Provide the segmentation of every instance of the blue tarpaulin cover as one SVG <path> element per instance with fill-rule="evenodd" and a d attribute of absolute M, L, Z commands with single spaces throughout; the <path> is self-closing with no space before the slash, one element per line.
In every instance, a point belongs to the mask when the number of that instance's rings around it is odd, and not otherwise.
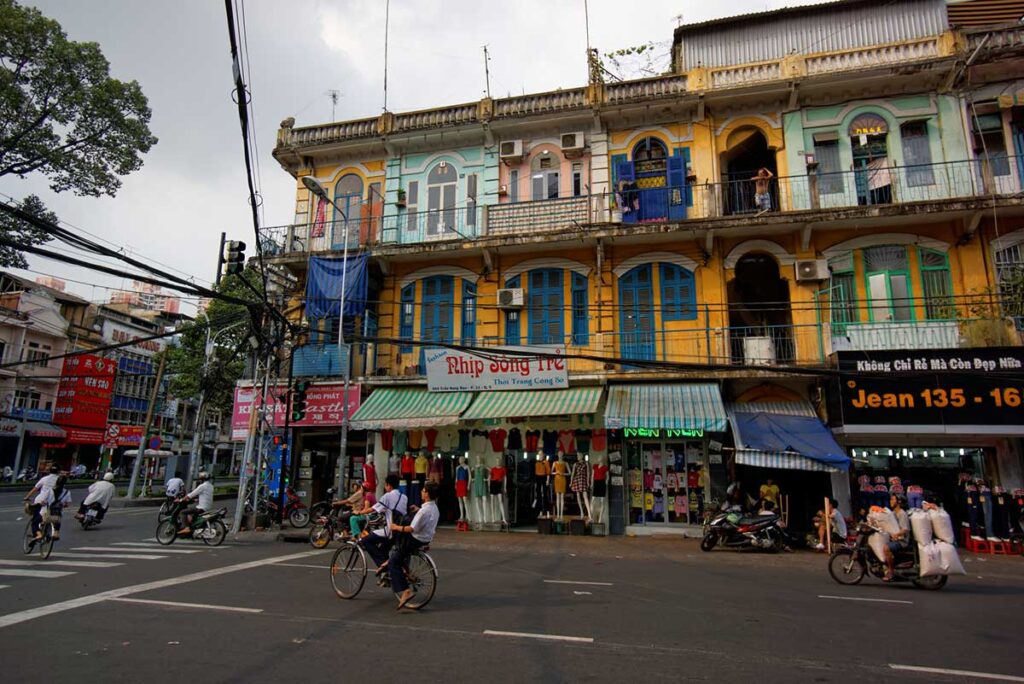
<path fill-rule="evenodd" d="M 735 412 L 732 417 L 738 434 L 737 441 L 742 443 L 742 447 L 769 452 L 794 452 L 811 459 L 844 470 L 849 469 L 850 459 L 836 442 L 828 428 L 817 417 L 786 415 L 762 412 L 754 413 L 745 413 Z"/>
<path fill-rule="evenodd" d="M 306 315 L 311 320 L 330 318 L 337 318 L 339 314 L 339 302 L 341 295 L 342 276 L 345 260 L 340 258 L 311 257 L 309 264 L 306 293 Z M 368 272 L 367 266 L 369 253 L 349 256 L 345 278 L 346 282 L 344 315 L 348 317 L 361 315 L 366 307 Z"/>

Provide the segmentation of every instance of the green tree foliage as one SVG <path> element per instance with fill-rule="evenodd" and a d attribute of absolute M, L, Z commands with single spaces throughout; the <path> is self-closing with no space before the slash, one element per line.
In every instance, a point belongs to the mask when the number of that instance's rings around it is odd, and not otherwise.
<path fill-rule="evenodd" d="M 168 371 L 171 378 L 170 391 L 173 396 L 187 398 L 198 397 L 201 389 L 205 389 L 207 404 L 211 410 L 231 410 L 235 384 L 244 372 L 245 360 L 249 352 L 250 319 L 245 306 L 214 300 L 196 319 L 194 323 L 185 327 L 175 346 L 169 348 Z M 221 293 L 244 299 L 254 299 L 254 294 L 240 281 L 243 277 L 255 287 L 259 288 L 260 280 L 259 273 L 250 267 L 243 274 L 225 277 L 218 288 Z M 203 370 L 206 359 L 207 322 L 213 343 L 213 354 L 204 375 Z"/>
<path fill-rule="evenodd" d="M 123 82 L 110 77 L 109 64 L 96 43 L 69 41 L 59 24 L 33 8 L 21 6 L 13 0 L 0 0 L 0 177 L 13 176 L 24 178 L 37 173 L 46 176 L 54 192 L 70 191 L 83 196 L 115 195 L 121 184 L 120 177 L 141 168 L 143 155 L 158 141 L 149 130 L 151 110 L 138 82 Z M 46 240 L 45 234 L 25 226 L 12 226 L 8 220 L 0 229 L 2 234 L 39 243 Z M 5 265 L 20 265 L 10 254 L 4 253 Z M 30 205 L 42 213 L 46 209 L 36 197 Z"/>
<path fill-rule="evenodd" d="M 46 242 L 50 238 L 47 233 L 31 224 L 19 220 L 8 214 L 0 212 L 0 236 L 12 240 L 26 244 L 38 244 Z M 17 207 L 24 211 L 46 221 L 57 222 L 57 216 L 51 212 L 47 211 L 42 201 L 36 195 L 28 195 Z M 28 265 L 22 253 L 11 247 L 4 245 L 0 245 L 0 267 L 7 268 L 27 268 Z"/>

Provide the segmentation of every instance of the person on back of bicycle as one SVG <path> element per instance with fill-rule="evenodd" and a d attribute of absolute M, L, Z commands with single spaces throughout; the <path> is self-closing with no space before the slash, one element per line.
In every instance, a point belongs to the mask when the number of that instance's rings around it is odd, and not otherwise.
<path fill-rule="evenodd" d="M 178 534 L 185 535 L 191 533 L 191 527 L 195 517 L 213 509 L 213 505 L 214 489 L 207 472 L 203 471 L 198 474 L 199 485 L 194 490 L 184 497 L 185 501 L 190 502 L 195 501 L 195 505 L 191 505 L 182 513 L 185 517 L 185 526 Z"/>
<path fill-rule="evenodd" d="M 379 568 L 386 560 L 391 547 L 391 528 L 396 515 L 400 518 L 404 518 L 408 509 L 408 497 L 399 490 L 399 477 L 395 474 L 389 474 L 385 480 L 385 493 L 373 507 L 373 512 L 384 516 L 384 525 L 362 538 L 359 542 Z"/>
<path fill-rule="evenodd" d="M 66 477 L 61 474 L 56 480 L 53 488 L 43 487 L 35 497 L 32 507 L 32 529 L 35 539 L 39 541 L 43 537 L 41 527 L 43 520 L 43 510 L 47 511 L 54 528 L 53 539 L 56 540 L 60 538 L 61 514 L 64 507 L 70 504 L 71 500 L 70 492 L 66 486 Z"/>
<path fill-rule="evenodd" d="M 427 482 L 422 489 L 423 502 L 409 525 L 393 524 L 389 526 L 394 533 L 404 533 L 410 535 L 395 545 L 390 552 L 388 567 L 392 589 L 398 598 L 398 609 L 403 608 L 415 595 L 414 589 L 409 586 L 404 570 L 407 560 L 416 550 L 429 544 L 433 539 L 439 519 L 439 512 L 436 502 L 440 487 L 437 482 Z"/>

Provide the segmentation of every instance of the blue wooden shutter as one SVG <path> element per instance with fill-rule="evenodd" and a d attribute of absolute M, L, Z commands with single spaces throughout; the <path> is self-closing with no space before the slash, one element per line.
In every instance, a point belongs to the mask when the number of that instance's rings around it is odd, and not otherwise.
<path fill-rule="evenodd" d="M 662 306 L 662 315 L 663 321 L 669 321 L 692 320 L 696 319 L 696 300 L 693 273 L 674 264 L 662 263 L 660 267 Z"/>
<path fill-rule="evenodd" d="M 672 156 L 667 159 L 667 169 L 669 217 L 670 220 L 683 220 L 686 216 L 686 172 L 685 161 L 682 156 Z"/>
<path fill-rule="evenodd" d="M 413 329 L 415 305 L 415 283 L 411 283 L 401 289 L 400 306 L 399 314 L 400 320 L 399 337 L 403 340 L 411 340 L 413 336 Z M 400 349 L 401 353 L 407 353 L 412 351 L 412 345 L 402 345 Z"/>
<path fill-rule="evenodd" d="M 462 303 L 462 345 L 471 346 L 475 344 L 475 335 L 477 308 L 476 305 L 476 286 L 467 280 L 463 280 Z"/>
<path fill-rule="evenodd" d="M 685 190 L 684 189 L 685 200 L 685 204 L 688 208 L 693 206 L 693 190 L 687 178 L 691 165 L 691 151 L 689 147 L 680 147 L 673 150 L 673 155 L 683 158 L 683 175 Z"/>
<path fill-rule="evenodd" d="M 520 311 L 514 310 L 505 310 L 505 344 L 511 346 L 517 346 L 521 344 L 520 323 Z M 519 289 L 521 286 L 521 279 L 519 275 L 506 281 L 506 288 L 513 289 Z"/>
<path fill-rule="evenodd" d="M 620 165 L 628 162 L 628 156 L 625 154 L 617 154 L 611 156 L 612 187 L 612 192 L 617 191 L 618 179 L 618 170 Z"/>
<path fill-rule="evenodd" d="M 588 344 L 589 340 L 588 293 L 587 278 L 579 273 L 573 273 L 572 278 L 572 341 L 575 346 L 584 346 Z"/>

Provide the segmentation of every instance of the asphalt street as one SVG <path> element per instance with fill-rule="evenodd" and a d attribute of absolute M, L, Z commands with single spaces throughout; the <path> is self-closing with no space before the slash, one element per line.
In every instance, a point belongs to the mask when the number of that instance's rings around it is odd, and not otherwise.
<path fill-rule="evenodd" d="M 218 549 L 183 540 L 165 549 L 153 543 L 154 509 L 116 509 L 99 528 L 84 532 L 68 518 L 51 560 L 21 555 L 20 537 L 25 521 L 16 495 L 1 495 L 0 510 L 0 649 L 6 681 L 38 681 L 40 660 L 29 657 L 47 639 L 46 677 L 87 681 L 149 681 L 254 682 L 296 678 L 300 681 L 576 681 L 711 680 L 718 682 L 972 681 L 1024 680 L 1018 645 L 1024 624 L 1024 558 L 963 557 L 971 575 L 953 578 L 942 592 L 929 592 L 867 580 L 860 587 L 840 587 L 829 578 L 822 555 L 802 553 L 775 556 L 718 550 L 704 555 L 691 540 L 544 537 L 440 531 L 432 552 L 440 570 L 437 597 L 424 611 L 395 611 L 395 597 L 369 582 L 357 599 L 346 601 L 334 597 L 327 568 L 333 548 L 321 552 L 302 544 L 230 539 Z"/>

